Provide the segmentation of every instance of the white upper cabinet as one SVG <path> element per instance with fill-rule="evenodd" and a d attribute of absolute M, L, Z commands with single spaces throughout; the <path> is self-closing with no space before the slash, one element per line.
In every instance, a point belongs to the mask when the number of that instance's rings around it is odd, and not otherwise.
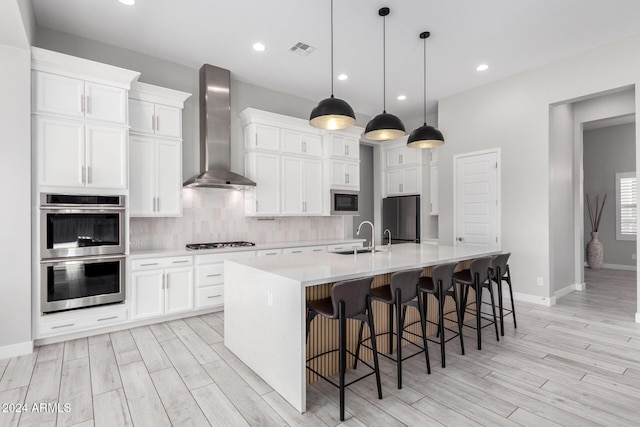
<path fill-rule="evenodd" d="M 423 195 L 423 191 L 427 189 L 425 180 L 429 178 L 426 169 L 424 158 L 430 157 L 430 153 L 424 150 L 406 147 L 407 136 L 396 140 L 386 142 L 382 149 L 383 179 L 383 197 L 391 196 L 410 195 Z"/>
<path fill-rule="evenodd" d="M 329 134 L 325 136 L 325 157 L 339 157 L 357 160 L 359 159 L 359 141 L 357 138 L 353 137 L 336 134 Z"/>
<path fill-rule="evenodd" d="M 282 151 L 286 153 L 297 154 L 307 156 L 320 157 L 322 154 L 322 140 L 321 136 L 288 129 L 281 129 L 282 145 Z"/>
<path fill-rule="evenodd" d="M 46 185 L 68 187 L 84 187 L 85 159 L 84 124 L 80 122 L 39 117 L 34 120 L 33 133 L 37 143 L 39 185 Z"/>
<path fill-rule="evenodd" d="M 257 183 L 256 187 L 245 192 L 245 212 L 248 215 L 263 216 L 271 216 L 280 215 L 281 211 L 280 200 L 281 190 L 280 185 L 281 181 L 280 172 L 280 156 L 277 154 L 256 151 L 248 154 L 245 158 L 245 173 L 247 177 Z"/>
<path fill-rule="evenodd" d="M 329 161 L 331 181 L 331 188 L 335 188 L 359 191 L 360 184 L 359 177 L 360 177 L 359 162 L 347 161 L 343 160 L 331 159 Z"/>
<path fill-rule="evenodd" d="M 180 108 L 139 100 L 132 97 L 129 101 L 130 121 L 131 131 L 136 132 L 176 138 L 182 138 L 182 109 Z"/>
<path fill-rule="evenodd" d="M 240 113 L 241 122 L 244 127 L 245 155 L 245 174 L 257 184 L 256 188 L 245 192 L 245 214 L 252 216 L 313 216 L 330 215 L 330 206 L 329 199 L 331 188 L 358 191 L 360 182 L 359 139 L 363 129 L 354 127 L 347 131 L 326 131 L 312 128 L 306 120 L 249 108 Z"/>
<path fill-rule="evenodd" d="M 132 85 L 129 97 L 130 127 L 130 164 L 129 168 L 130 184 L 130 215 L 140 217 L 159 217 L 180 216 L 182 212 L 182 110 L 184 103 L 191 95 L 183 92 L 137 82 Z"/>
<path fill-rule="evenodd" d="M 167 139 L 133 134 L 130 137 L 130 168 L 129 172 L 130 180 L 130 216 L 156 217 L 181 216 L 182 164 L 176 160 L 181 159 L 182 143 L 178 140 Z"/>
<path fill-rule="evenodd" d="M 96 121 L 126 125 L 127 121 L 127 91 L 121 88 L 39 71 L 33 71 L 34 99 L 34 113 L 47 114 Z"/>
<path fill-rule="evenodd" d="M 82 122 L 45 117 L 37 117 L 34 121 L 34 136 L 37 142 L 39 184 L 47 186 L 85 188 L 122 189 L 126 188 L 127 182 L 127 128 L 91 125 L 86 125 Z"/>
<path fill-rule="evenodd" d="M 37 160 L 37 181 L 40 186 L 57 187 L 127 190 L 128 185 L 128 118 L 127 95 L 132 83 L 141 73 L 43 49 L 31 47 L 33 128 L 32 136 L 36 150 L 34 155 Z"/>
<path fill-rule="evenodd" d="M 262 124 L 251 124 L 245 128 L 245 150 L 252 150 L 256 149 L 280 152 L 280 129 L 276 127 Z"/>
<path fill-rule="evenodd" d="M 402 147 L 398 147 L 392 149 L 386 150 L 386 163 L 385 161 L 386 168 L 390 168 L 400 166 L 410 165 L 414 165 L 419 164 L 419 152 L 416 148 Z"/>
<path fill-rule="evenodd" d="M 322 185 L 322 165 L 320 160 L 306 159 L 295 157 L 282 156 L 282 215 L 298 215 L 302 216 L 311 215 L 322 215 L 323 208 Z"/>
<path fill-rule="evenodd" d="M 85 180 L 87 188 L 114 188 L 123 189 L 127 187 L 127 132 L 125 128 L 87 125 L 85 133 L 86 145 L 86 176 Z"/>

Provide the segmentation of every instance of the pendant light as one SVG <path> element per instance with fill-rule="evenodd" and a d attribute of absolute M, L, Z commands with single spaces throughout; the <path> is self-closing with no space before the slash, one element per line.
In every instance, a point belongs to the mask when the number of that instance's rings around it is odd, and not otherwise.
<path fill-rule="evenodd" d="M 400 119 L 396 116 L 386 112 L 386 23 L 386 17 L 391 12 L 388 7 L 379 8 L 378 14 L 383 17 L 383 112 L 372 119 L 367 125 L 365 129 L 365 137 L 374 140 L 383 141 L 401 137 L 406 134 L 404 125 Z"/>
<path fill-rule="evenodd" d="M 333 0 L 331 0 L 331 96 L 319 102 L 317 106 L 312 110 L 309 121 L 310 125 L 317 128 L 332 130 L 338 130 L 347 128 L 352 126 L 356 123 L 354 111 L 346 101 L 334 97 L 333 91 L 334 87 L 334 78 L 333 29 Z"/>
<path fill-rule="evenodd" d="M 423 100 L 424 122 L 423 126 L 420 127 L 411 132 L 407 142 L 407 147 L 418 148 L 430 148 L 439 146 L 444 144 L 444 138 L 442 133 L 437 128 L 427 125 L 426 98 L 427 77 L 426 64 L 426 39 L 430 36 L 430 32 L 421 32 L 420 37 L 424 42 L 424 96 Z"/>

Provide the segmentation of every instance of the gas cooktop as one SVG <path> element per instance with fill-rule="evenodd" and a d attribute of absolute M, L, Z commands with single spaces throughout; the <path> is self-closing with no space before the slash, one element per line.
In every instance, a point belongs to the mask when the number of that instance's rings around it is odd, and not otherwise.
<path fill-rule="evenodd" d="M 237 247 L 242 247 L 255 246 L 255 243 L 243 241 L 236 241 L 232 242 L 225 242 L 203 243 L 186 244 L 187 249 L 195 250 L 206 249 L 230 248 Z"/>

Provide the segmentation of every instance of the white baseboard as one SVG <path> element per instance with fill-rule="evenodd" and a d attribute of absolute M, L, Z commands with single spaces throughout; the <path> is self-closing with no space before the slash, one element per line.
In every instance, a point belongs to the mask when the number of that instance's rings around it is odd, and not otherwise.
<path fill-rule="evenodd" d="M 4 359 L 22 355 L 29 354 L 33 352 L 33 341 L 26 342 L 4 346 L 0 347 L 0 359 Z"/>
<path fill-rule="evenodd" d="M 515 300 L 520 301 L 537 304 L 547 306 L 551 306 L 556 304 L 556 297 L 543 297 L 527 294 L 515 292 L 513 294 Z"/>
<path fill-rule="evenodd" d="M 602 268 L 611 269 L 621 270 L 632 271 L 637 271 L 637 266 L 635 265 L 628 265 L 614 264 L 604 263 Z M 585 261 L 584 266 L 586 268 L 588 268 L 588 265 Z"/>
<path fill-rule="evenodd" d="M 603 268 L 631 271 L 637 271 L 637 267 L 634 265 L 627 265 L 611 264 L 605 263 L 604 265 L 603 263 Z"/>
<path fill-rule="evenodd" d="M 579 283 L 581 284 L 573 284 L 559 290 L 554 293 L 554 298 L 558 299 L 574 291 L 582 291 L 586 289 L 586 285 L 583 283 Z"/>
<path fill-rule="evenodd" d="M 640 323 L 640 312 L 637 312 L 635 315 L 635 321 L 636 323 Z"/>

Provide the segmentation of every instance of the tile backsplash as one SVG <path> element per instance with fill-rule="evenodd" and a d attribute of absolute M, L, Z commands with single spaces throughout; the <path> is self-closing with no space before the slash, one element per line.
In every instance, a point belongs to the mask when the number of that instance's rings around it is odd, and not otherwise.
<path fill-rule="evenodd" d="M 344 217 L 277 217 L 273 219 L 258 219 L 244 216 L 244 197 L 242 192 L 228 189 L 203 189 L 182 189 L 183 216 L 167 218 L 130 218 L 130 251 L 182 248 L 188 243 L 196 243 L 245 240 L 257 243 L 262 243 L 343 238 L 345 230 Z"/>

